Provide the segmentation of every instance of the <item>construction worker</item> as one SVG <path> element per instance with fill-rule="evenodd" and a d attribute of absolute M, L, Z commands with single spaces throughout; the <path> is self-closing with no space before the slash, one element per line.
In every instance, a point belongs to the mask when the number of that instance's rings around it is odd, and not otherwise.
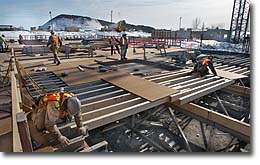
<path fill-rule="evenodd" d="M 62 45 L 62 41 L 61 40 L 58 36 L 54 34 L 54 31 L 49 32 L 51 33 L 51 37 L 50 35 L 47 45 L 47 48 L 50 44 L 51 45 L 51 49 L 53 53 L 54 57 L 54 65 L 57 61 L 57 64 L 55 65 L 59 65 L 61 64 L 60 60 L 58 56 L 59 49 Z"/>
<path fill-rule="evenodd" d="M 42 96 L 40 96 L 33 111 L 32 112 L 31 116 L 34 127 L 39 131 L 43 131 L 47 130 L 51 135 L 51 137 L 58 141 L 63 147 L 67 146 L 70 142 L 69 139 L 61 134 L 57 126 L 57 122 L 61 120 L 66 121 L 74 116 L 75 122 L 79 131 L 79 133 L 86 136 L 88 134 L 87 132 L 87 128 L 83 126 L 82 122 L 81 111 L 81 104 L 78 98 L 72 93 L 63 90 L 59 91 L 50 92 Z"/>
<path fill-rule="evenodd" d="M 6 47 L 7 44 L 4 37 L 6 36 L 2 35 L 0 37 L 0 52 L 4 52 L 4 47 Z M 5 45 L 6 46 L 4 46 L 4 45 Z"/>
<path fill-rule="evenodd" d="M 212 58 L 208 57 L 210 56 L 204 55 L 199 55 L 197 58 L 196 63 L 192 72 L 199 73 L 200 76 L 202 77 L 209 74 L 209 73 L 208 66 L 213 74 L 216 76 L 217 74 L 217 73 L 214 67 L 212 62 Z"/>
<path fill-rule="evenodd" d="M 24 44 L 24 41 L 22 35 L 20 33 L 18 41 L 19 44 Z"/>
<path fill-rule="evenodd" d="M 117 51 L 119 55 L 120 54 L 120 50 L 118 44 L 119 46 L 119 42 L 118 39 L 113 36 L 109 39 L 109 42 L 111 46 L 111 55 L 112 57 L 113 53 L 115 53 L 114 48 L 114 45 Z"/>
<path fill-rule="evenodd" d="M 127 59 L 126 56 L 127 51 L 128 47 L 128 43 L 125 32 L 120 39 L 121 54 L 121 60 Z"/>

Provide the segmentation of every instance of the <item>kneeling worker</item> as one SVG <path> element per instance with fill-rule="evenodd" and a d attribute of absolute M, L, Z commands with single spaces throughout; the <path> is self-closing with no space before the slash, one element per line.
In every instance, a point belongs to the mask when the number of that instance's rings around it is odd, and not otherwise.
<path fill-rule="evenodd" d="M 209 74 L 209 73 L 208 66 L 213 74 L 216 76 L 217 74 L 217 73 L 214 67 L 211 59 L 207 56 L 203 55 L 199 55 L 197 58 L 196 65 L 195 63 L 194 70 L 191 72 L 195 73 L 193 72 L 200 73 L 198 74 L 202 77 Z"/>
<path fill-rule="evenodd" d="M 35 127 L 38 131 L 42 131 L 46 130 L 57 140 L 58 140 L 63 147 L 67 146 L 70 142 L 69 139 L 61 134 L 56 124 L 57 124 L 58 120 L 60 119 L 64 120 L 68 117 L 70 117 L 74 116 L 75 122 L 79 131 L 79 133 L 83 135 L 88 135 L 87 128 L 83 126 L 81 114 L 80 109 L 81 111 L 81 104 L 79 99 L 72 93 L 63 90 L 59 91 L 50 92 L 44 95 L 39 98 L 36 104 L 37 107 L 35 109 L 32 113 L 32 120 Z"/>

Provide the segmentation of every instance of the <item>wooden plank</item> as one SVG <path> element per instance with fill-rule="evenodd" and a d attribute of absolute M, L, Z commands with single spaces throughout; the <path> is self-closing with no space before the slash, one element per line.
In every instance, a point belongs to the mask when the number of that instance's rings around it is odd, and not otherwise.
<path fill-rule="evenodd" d="M 249 97 L 250 95 L 250 88 L 246 87 L 244 87 L 236 85 L 230 85 L 222 89 L 225 90 L 238 94 L 239 95 L 240 95 Z"/>
<path fill-rule="evenodd" d="M 54 152 L 54 148 L 51 146 L 45 146 L 47 147 L 40 148 L 34 151 L 35 152 L 41 152 L 45 153 L 50 152 Z"/>
<path fill-rule="evenodd" d="M 232 80 L 244 78 L 245 78 L 249 77 L 241 74 L 238 74 L 226 71 L 221 70 L 219 69 L 215 69 L 217 73 L 218 76 L 221 77 L 226 78 Z M 210 73 L 212 74 L 211 70 Z"/>
<path fill-rule="evenodd" d="M 18 130 L 19 130 L 19 134 L 20 138 L 23 151 L 24 152 L 33 152 L 31 141 L 30 133 L 29 128 L 27 121 L 27 120 L 26 116 L 24 112 L 20 112 L 16 114 Z"/>
<path fill-rule="evenodd" d="M 12 132 L 12 122 L 11 117 L 9 117 L 7 118 L 1 119 L 0 122 L 0 136 L 4 135 L 8 133 Z"/>
<path fill-rule="evenodd" d="M 179 90 L 190 88 L 194 88 L 201 85 L 212 82 L 213 81 L 220 79 L 220 78 L 216 76 L 211 76 L 213 77 L 203 77 L 199 80 L 195 81 L 195 82 L 180 86 L 174 87 L 174 89 Z"/>
<path fill-rule="evenodd" d="M 150 76 L 147 76 L 144 78 L 148 80 L 161 77 L 175 74 L 180 73 L 186 72 L 186 71 L 190 69 L 181 69 L 183 70 L 171 71 L 164 73 L 154 75 Z"/>
<path fill-rule="evenodd" d="M 242 69 L 235 71 L 234 72 L 234 73 L 241 74 L 249 69 L 247 68 L 242 68 Z"/>
<path fill-rule="evenodd" d="M 125 94 L 113 97 L 108 98 L 94 102 L 93 102 L 86 104 L 82 105 L 81 109 L 82 113 L 90 111 L 104 107 L 105 107 L 115 104 L 129 100 L 134 98 L 138 96 L 136 96 L 130 93 L 126 93 L 128 94 Z"/>
<path fill-rule="evenodd" d="M 107 114 L 112 113 L 119 110 L 135 105 L 139 104 L 146 101 L 146 100 L 143 99 L 139 97 L 129 100 L 125 101 L 126 102 L 121 102 L 117 104 L 111 105 L 106 107 L 102 107 L 102 108 L 87 112 L 82 114 L 82 118 L 84 122 L 85 121 L 96 118 L 100 116 L 106 115 Z"/>
<path fill-rule="evenodd" d="M 227 80 L 229 81 L 225 81 L 215 85 L 209 87 L 196 92 L 190 94 L 183 97 L 179 98 L 179 102 L 177 102 L 181 105 L 185 104 L 196 99 L 211 93 L 221 89 L 225 87 L 234 83 L 234 80 Z"/>
<path fill-rule="evenodd" d="M 230 70 L 234 68 L 236 68 L 236 66 L 229 66 L 229 67 L 221 69 L 222 71 L 226 71 Z"/>
<path fill-rule="evenodd" d="M 250 70 L 249 70 L 247 71 L 246 71 L 240 74 L 245 75 L 250 75 Z"/>
<path fill-rule="evenodd" d="M 188 75 L 190 76 L 186 76 L 174 79 L 165 81 L 163 82 L 157 83 L 161 85 L 167 85 L 165 86 L 169 85 L 174 84 L 185 81 L 193 79 L 197 77 L 197 75 Z"/>
<path fill-rule="evenodd" d="M 157 83 L 169 80 L 173 80 L 172 79 L 186 76 L 191 75 L 191 70 L 187 70 L 187 71 L 175 74 L 164 76 L 151 79 L 148 81 L 152 81 Z"/>
<path fill-rule="evenodd" d="M 63 147 L 59 144 L 53 147 L 54 148 L 54 152 L 74 152 L 84 148 L 85 145 L 84 140 L 85 138 L 82 136 L 78 136 L 80 137 L 76 137 L 72 139 L 70 139 L 70 141 L 69 145 L 68 145 L 64 147 Z"/>
<path fill-rule="evenodd" d="M 168 98 L 164 98 L 153 102 L 148 101 L 138 104 L 116 111 L 112 113 L 109 113 L 105 115 L 83 122 L 83 124 L 88 126 L 89 130 L 95 129 L 96 128 L 113 122 L 130 116 L 137 113 L 147 110 L 160 105 L 168 102 L 169 100 Z M 76 127 L 76 125 L 71 126 L 74 127 Z"/>
<path fill-rule="evenodd" d="M 12 132 L 10 132 L 6 134 L 0 136 L 0 152 L 5 152 L 5 153 L 9 152 L 13 152 L 13 148 L 12 137 Z"/>
<path fill-rule="evenodd" d="M 119 74 L 121 75 L 117 75 L 106 77 L 105 77 L 102 79 L 127 91 L 141 97 L 146 99 L 150 101 L 154 101 L 168 96 L 172 94 L 176 93 L 176 90 L 172 89 L 162 85 L 157 84 L 153 82 L 137 77 L 130 75 L 125 75 Z"/>
<path fill-rule="evenodd" d="M 212 82 L 209 82 L 209 83 L 198 86 L 191 89 L 189 89 L 183 92 L 179 93 L 178 93 L 171 95 L 171 102 L 175 102 L 176 101 L 180 98 L 193 93 L 209 87 L 220 83 L 224 81 L 225 80 L 220 79 Z"/>
<path fill-rule="evenodd" d="M 103 152 L 101 151 L 106 152 L 107 151 L 107 147 L 108 143 L 107 141 L 104 141 L 100 142 L 83 150 L 79 152 L 101 152 L 99 151 Z"/>
<path fill-rule="evenodd" d="M 222 69 L 228 67 L 228 65 L 223 65 L 215 67 L 215 69 Z"/>
<path fill-rule="evenodd" d="M 7 112 L 1 112 L 0 110 L 0 120 L 11 116 L 11 114 Z"/>
<path fill-rule="evenodd" d="M 203 118 L 205 121 L 214 126 L 219 125 L 222 127 L 226 128 L 229 130 L 231 130 L 231 133 L 235 132 L 242 135 L 242 137 L 245 137 L 245 141 L 246 140 L 250 141 L 250 133 L 251 135 L 250 125 L 248 124 L 235 119 L 216 112 L 203 107 L 195 104 L 194 103 L 190 103 L 182 105 L 180 105 L 173 103 L 174 107 L 177 107 L 177 110 L 181 110 L 183 113 L 192 114 L 193 114 L 199 117 L 199 118 Z"/>
<path fill-rule="evenodd" d="M 13 152 L 22 152 L 22 148 L 19 134 L 16 119 L 16 113 L 21 112 L 19 101 L 17 87 L 16 79 L 15 76 L 14 71 L 11 71 L 11 81 L 12 99 L 12 117 L 13 135 Z"/>

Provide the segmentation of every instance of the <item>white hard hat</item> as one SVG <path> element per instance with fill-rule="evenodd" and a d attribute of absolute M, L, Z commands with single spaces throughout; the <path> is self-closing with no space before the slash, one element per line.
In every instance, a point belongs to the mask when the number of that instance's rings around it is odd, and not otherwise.
<path fill-rule="evenodd" d="M 200 59 L 208 58 L 210 56 L 205 54 L 199 54 L 201 55 L 197 56 L 197 60 L 202 60 Z"/>
<path fill-rule="evenodd" d="M 81 103 L 79 99 L 76 97 L 70 97 L 69 99 L 68 97 L 67 103 L 67 107 L 68 111 L 72 116 L 75 115 L 79 112 L 80 112 L 81 107 Z"/>

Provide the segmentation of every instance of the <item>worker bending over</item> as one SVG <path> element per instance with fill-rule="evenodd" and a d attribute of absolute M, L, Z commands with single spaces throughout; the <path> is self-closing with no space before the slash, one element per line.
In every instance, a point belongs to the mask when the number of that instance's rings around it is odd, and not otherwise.
<path fill-rule="evenodd" d="M 196 63 L 192 72 L 199 73 L 200 76 L 202 77 L 209 74 L 209 73 L 208 66 L 213 74 L 216 76 L 217 74 L 217 73 L 214 67 L 211 59 L 207 56 L 203 55 L 199 55 L 197 58 L 197 59 Z"/>
<path fill-rule="evenodd" d="M 61 64 L 60 60 L 58 56 L 59 50 L 62 45 L 62 41 L 61 40 L 58 36 L 54 34 L 54 31 L 49 32 L 51 33 L 51 37 L 50 35 L 47 45 L 47 48 L 50 44 L 51 45 L 50 49 L 52 50 L 54 57 L 54 65 L 57 61 L 57 63 L 56 65 L 60 65 Z"/>
<path fill-rule="evenodd" d="M 55 140 L 58 140 L 61 145 L 61 146 L 65 147 L 66 146 L 70 143 L 69 139 L 61 134 L 56 124 L 60 121 L 65 120 L 74 116 L 75 122 L 77 126 L 79 133 L 83 135 L 87 135 L 87 128 L 83 126 L 81 114 L 81 104 L 78 98 L 72 93 L 63 90 L 59 91 L 50 92 L 42 96 L 37 100 L 36 107 L 33 111 L 31 116 L 33 123 L 34 127 L 39 131 L 43 131 L 47 130 L 52 136 Z"/>

